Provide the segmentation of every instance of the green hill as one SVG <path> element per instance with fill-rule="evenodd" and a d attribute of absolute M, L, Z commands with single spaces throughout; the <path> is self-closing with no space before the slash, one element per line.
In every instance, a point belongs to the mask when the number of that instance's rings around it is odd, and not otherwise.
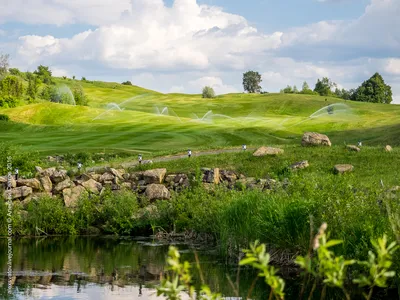
<path fill-rule="evenodd" d="M 328 134 L 335 144 L 354 143 L 361 139 L 366 145 L 400 144 L 400 106 L 346 101 L 336 98 L 294 94 L 230 94 L 219 96 L 213 99 L 202 99 L 200 95 L 176 94 L 164 94 L 134 86 L 127 86 L 116 83 L 94 82 L 80 82 L 89 100 L 89 106 L 76 106 L 46 102 L 24 105 L 13 108 L 0 109 L 0 114 L 7 114 L 12 122 L 0 122 L 0 139 L 20 144 L 26 149 L 33 149 L 48 153 L 62 153 L 86 150 L 91 151 L 99 151 L 105 149 L 159 153 L 169 151 L 180 151 L 188 148 L 197 149 L 228 147 L 236 147 L 244 143 L 255 146 L 263 144 L 287 144 L 298 143 L 304 131 L 316 131 Z M 74 81 L 66 79 L 56 79 L 58 85 L 71 86 Z"/>

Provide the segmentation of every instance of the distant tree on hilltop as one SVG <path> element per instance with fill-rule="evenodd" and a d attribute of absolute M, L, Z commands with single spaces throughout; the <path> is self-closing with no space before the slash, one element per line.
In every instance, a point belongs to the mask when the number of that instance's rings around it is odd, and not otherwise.
<path fill-rule="evenodd" d="M 9 54 L 0 54 L 0 76 L 1 76 L 5 75 L 8 71 L 9 63 Z"/>
<path fill-rule="evenodd" d="M 354 99 L 356 101 L 382 103 L 390 104 L 392 101 L 392 92 L 391 87 L 384 82 L 383 77 L 379 73 L 375 73 L 371 78 L 363 82 L 361 86 L 359 86 L 355 92 Z"/>
<path fill-rule="evenodd" d="M 120 83 L 123 85 L 128 85 L 132 86 L 132 85 L 131 81 L 127 81 Z"/>
<path fill-rule="evenodd" d="M 38 69 L 34 71 L 34 75 L 35 73 L 43 83 L 47 84 L 51 84 L 52 82 L 52 73 L 48 66 L 45 66 L 41 65 L 36 68 Z"/>
<path fill-rule="evenodd" d="M 324 96 L 328 96 L 332 95 L 332 88 L 335 87 L 336 87 L 336 83 L 332 82 L 328 77 L 323 77 L 321 81 L 319 78 L 315 86 L 314 91 L 318 93 L 319 95 Z"/>
<path fill-rule="evenodd" d="M 243 84 L 244 90 L 250 93 L 259 93 L 261 90 L 261 88 L 260 84 L 262 81 L 261 74 L 257 73 L 259 72 L 251 71 L 249 71 L 243 74 Z"/>
<path fill-rule="evenodd" d="M 213 98 L 215 97 L 215 93 L 212 87 L 206 86 L 205 86 L 202 91 L 202 97 L 205 98 Z"/>

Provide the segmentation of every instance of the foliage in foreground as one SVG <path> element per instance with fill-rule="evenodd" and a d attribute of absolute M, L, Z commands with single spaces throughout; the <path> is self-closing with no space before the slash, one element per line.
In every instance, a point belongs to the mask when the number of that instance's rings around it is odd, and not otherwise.
<path fill-rule="evenodd" d="M 323 223 L 311 244 L 312 248 L 307 257 L 298 256 L 296 262 L 314 282 L 313 286 L 307 298 L 311 299 L 318 284 L 322 288 L 321 299 L 325 299 L 326 286 L 342 289 L 346 299 L 351 299 L 351 294 L 345 289 L 348 272 L 348 266 L 357 264 L 366 268 L 366 275 L 362 273 L 352 281 L 365 289 L 369 289 L 368 293 L 363 294 L 366 300 L 372 299 L 373 289 L 377 286 L 383 288 L 388 287 L 388 280 L 395 276 L 395 272 L 391 270 L 393 255 L 398 247 L 394 241 L 388 245 L 386 235 L 376 241 L 371 241 L 375 251 L 369 251 L 369 261 L 346 260 L 343 256 L 337 256 L 330 248 L 341 243 L 340 240 L 328 240 L 326 233 L 327 224 Z M 167 262 L 169 273 L 157 289 L 157 296 L 162 295 L 171 300 L 181 299 L 186 292 L 190 299 L 223 299 L 221 295 L 211 292 L 210 288 L 204 284 L 203 276 L 201 276 L 203 282 L 201 287 L 197 292 L 193 284 L 190 264 L 186 261 L 181 264 L 179 250 L 172 245 L 169 250 Z M 278 270 L 270 264 L 270 255 L 266 250 L 266 245 L 257 241 L 250 245 L 250 249 L 242 250 L 246 254 L 239 264 L 243 266 L 249 266 L 257 270 L 259 277 L 263 278 L 270 290 L 268 299 L 276 299 L 283 300 L 285 296 L 284 290 L 286 282 L 278 275 Z M 252 289 L 251 286 L 246 299 L 251 299 Z M 196 254 L 197 266 L 201 275 L 198 259 Z M 299 299 L 303 298 L 304 290 L 302 290 Z"/>

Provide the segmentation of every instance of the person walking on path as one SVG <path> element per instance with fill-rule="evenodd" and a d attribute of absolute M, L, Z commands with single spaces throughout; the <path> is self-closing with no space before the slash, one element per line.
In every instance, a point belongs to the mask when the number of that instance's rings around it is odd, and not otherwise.
<path fill-rule="evenodd" d="M 188 153 L 188 157 L 191 158 L 192 154 L 192 152 L 189 148 Z"/>
<path fill-rule="evenodd" d="M 140 165 L 142 162 L 142 156 L 140 153 L 138 156 L 138 161 Z"/>
<path fill-rule="evenodd" d="M 242 145 L 242 150 L 245 151 L 247 150 L 247 145 L 245 144 Z"/>
<path fill-rule="evenodd" d="M 15 170 L 15 180 L 18 180 L 19 171 L 17 167 Z"/>

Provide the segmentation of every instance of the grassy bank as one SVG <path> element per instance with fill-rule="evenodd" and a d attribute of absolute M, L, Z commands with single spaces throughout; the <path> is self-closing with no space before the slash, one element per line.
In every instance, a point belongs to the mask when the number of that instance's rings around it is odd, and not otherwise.
<path fill-rule="evenodd" d="M 272 191 L 245 190 L 229 190 L 222 186 L 218 186 L 208 191 L 194 181 L 191 188 L 173 195 L 171 201 L 159 201 L 151 204 L 144 198 L 140 198 L 129 190 L 116 193 L 108 192 L 104 195 L 81 199 L 77 208 L 72 210 L 64 207 L 62 200 L 44 198 L 39 201 L 31 201 L 25 209 L 15 201 L 13 225 L 15 234 L 27 235 L 42 234 L 79 234 L 96 233 L 130 235 L 151 234 L 157 231 L 192 231 L 213 236 L 225 254 L 234 254 L 239 249 L 256 239 L 282 249 L 304 252 L 308 247 L 311 215 L 315 229 L 323 222 L 328 222 L 333 237 L 345 240 L 340 251 L 353 257 L 365 256 L 370 247 L 370 239 L 380 237 L 385 233 L 393 240 L 398 232 L 393 228 L 389 218 L 400 213 L 399 193 L 387 191 L 390 186 L 398 185 L 400 154 L 397 149 L 390 153 L 383 152 L 382 148 L 364 148 L 358 153 L 349 152 L 344 147 L 322 148 L 307 148 L 287 146 L 282 156 L 257 158 L 248 153 L 231 153 L 156 163 L 150 167 L 166 167 L 169 173 L 182 172 L 196 174 L 200 167 L 218 167 L 237 171 L 249 177 L 276 179 L 280 184 Z M 335 175 L 332 170 L 333 164 L 350 163 L 355 167 L 353 173 L 342 175 Z M 290 164 L 303 159 L 309 160 L 310 168 L 294 172 L 287 168 Z M 1 223 L 6 221 L 6 206 L 1 202 Z"/>

